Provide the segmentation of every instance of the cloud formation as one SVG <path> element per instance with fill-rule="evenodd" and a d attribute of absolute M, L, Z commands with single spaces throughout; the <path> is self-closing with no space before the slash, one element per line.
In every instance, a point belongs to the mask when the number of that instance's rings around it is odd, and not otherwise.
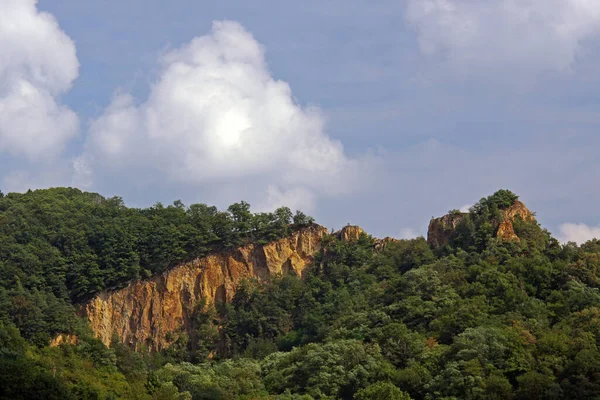
<path fill-rule="evenodd" d="M 592 227 L 582 223 L 577 224 L 571 223 L 566 223 L 561 225 L 559 229 L 560 233 L 558 237 L 559 240 L 564 243 L 570 242 L 574 242 L 580 245 L 592 239 L 600 239 L 600 227 Z"/>
<path fill-rule="evenodd" d="M 459 211 L 463 213 L 468 213 L 473 205 L 474 204 L 466 204 L 459 208 Z"/>
<path fill-rule="evenodd" d="M 59 95 L 70 89 L 72 82 L 77 78 L 79 66 L 74 43 L 60 28 L 53 16 L 47 13 L 38 12 L 35 0 L 3 0 L 0 4 L 0 151 L 33 161 L 50 159 L 60 153 L 69 139 L 75 136 L 78 130 L 78 118 L 76 114 L 57 100 Z"/>
<path fill-rule="evenodd" d="M 217 182 L 223 183 L 241 180 L 251 181 L 262 190 L 265 202 L 278 204 L 283 201 L 303 204 L 309 207 L 314 203 L 315 192 L 333 194 L 344 188 L 340 176 L 350 165 L 339 142 L 331 139 L 323 132 L 324 121 L 319 109 L 297 105 L 288 83 L 272 78 L 266 63 L 262 46 L 239 23 L 228 21 L 213 23 L 212 32 L 162 56 L 160 60 L 161 69 L 157 82 L 152 86 L 148 99 L 137 106 L 132 95 L 119 93 L 100 117 L 91 123 L 84 154 L 75 163 L 79 183 L 90 183 L 102 173 L 161 178 L 181 184 L 194 185 Z"/>
<path fill-rule="evenodd" d="M 522 73 L 536 73 L 567 70 L 582 53 L 582 44 L 585 39 L 600 32 L 600 2 L 587 0 L 493 0 L 483 1 L 461 0 L 407 0 L 406 21 L 416 29 L 420 47 L 423 53 L 430 55 L 438 54 L 448 59 L 451 64 L 462 72 L 507 70 Z"/>

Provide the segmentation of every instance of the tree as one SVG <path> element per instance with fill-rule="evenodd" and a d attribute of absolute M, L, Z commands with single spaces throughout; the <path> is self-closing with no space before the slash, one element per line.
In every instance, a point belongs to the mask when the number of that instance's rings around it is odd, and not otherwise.
<path fill-rule="evenodd" d="M 517 378 L 518 384 L 517 399 L 529 399 L 533 400 L 552 399 L 558 399 L 562 398 L 563 392 L 559 385 L 556 381 L 555 377 L 535 371 L 529 371 Z"/>
<path fill-rule="evenodd" d="M 406 393 L 402 391 L 390 382 L 378 382 L 358 391 L 354 397 L 355 400 L 411 400 L 410 396 Z"/>
<path fill-rule="evenodd" d="M 274 213 L 276 218 L 276 222 L 281 226 L 286 226 L 292 223 L 293 217 L 292 211 L 287 207 L 280 207 L 276 209 Z"/>
<path fill-rule="evenodd" d="M 246 201 L 242 201 L 239 203 L 235 203 L 229 206 L 228 210 L 231 214 L 234 222 L 233 228 L 238 234 L 243 235 L 247 235 L 251 231 L 253 215 L 250 211 L 250 206 Z"/>
<path fill-rule="evenodd" d="M 306 214 L 299 210 L 297 210 L 293 217 L 293 224 L 297 226 L 306 226 L 311 224 L 311 222 Z"/>

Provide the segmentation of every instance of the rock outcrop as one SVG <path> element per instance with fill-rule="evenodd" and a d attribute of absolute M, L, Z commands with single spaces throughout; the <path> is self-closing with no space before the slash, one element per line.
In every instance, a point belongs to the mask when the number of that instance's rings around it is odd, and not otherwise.
<path fill-rule="evenodd" d="M 515 234 L 513 223 L 516 218 L 520 218 L 524 221 L 533 221 L 534 219 L 533 215 L 522 202 L 517 200 L 513 204 L 512 206 L 505 210 L 503 210 L 503 216 L 497 230 L 496 237 L 500 238 L 507 241 L 511 240 L 520 241 L 520 238 Z"/>
<path fill-rule="evenodd" d="M 229 252 L 210 255 L 178 266 L 150 279 L 136 282 L 120 290 L 101 293 L 82 306 L 81 313 L 89 319 L 93 331 L 104 344 L 110 345 L 113 335 L 120 341 L 135 349 L 143 345 L 155 351 L 168 347 L 171 343 L 173 334 L 188 327 L 195 306 L 204 300 L 208 304 L 232 299 L 239 282 L 245 278 L 255 278 L 262 281 L 277 274 L 294 273 L 300 276 L 311 263 L 315 254 L 319 251 L 322 237 L 328 233 L 325 227 L 313 226 L 296 232 L 290 236 L 265 245 L 248 245 Z M 347 237 L 354 237 L 355 233 L 347 231 Z"/>
<path fill-rule="evenodd" d="M 427 241 L 432 247 L 437 248 L 448 245 L 456 232 L 456 229 L 460 223 L 464 220 L 467 214 L 458 212 L 454 212 L 439 218 L 432 218 L 429 225 L 428 230 Z"/>
<path fill-rule="evenodd" d="M 365 233 L 363 229 L 358 226 L 348 225 L 339 231 L 333 234 L 339 239 L 345 242 L 357 241 L 363 233 Z"/>
<path fill-rule="evenodd" d="M 395 243 L 400 241 L 401 240 L 394 238 L 390 237 L 386 237 L 382 239 L 375 239 L 374 244 L 374 249 L 378 251 L 382 251 L 386 249 L 390 243 Z"/>
<path fill-rule="evenodd" d="M 447 245 L 456 237 L 458 226 L 467 218 L 469 214 L 454 211 L 440 218 L 433 218 L 429 224 L 427 240 L 432 247 L 437 248 Z M 527 222 L 535 221 L 533 214 L 521 201 L 516 200 L 511 206 L 503 210 L 500 220 L 495 219 L 490 221 L 495 231 L 495 237 L 505 241 L 521 241 L 515 232 L 514 227 L 514 223 L 517 218 Z"/>
<path fill-rule="evenodd" d="M 70 345 L 74 345 L 78 343 L 78 337 L 77 335 L 67 334 L 59 334 L 51 340 L 50 345 L 50 347 L 57 347 L 66 344 Z"/>

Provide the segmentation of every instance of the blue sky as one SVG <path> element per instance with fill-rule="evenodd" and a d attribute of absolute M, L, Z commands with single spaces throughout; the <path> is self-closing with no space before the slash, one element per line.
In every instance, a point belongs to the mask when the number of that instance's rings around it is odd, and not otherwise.
<path fill-rule="evenodd" d="M 541 223 L 562 239 L 581 241 L 600 234 L 598 178 L 600 174 L 600 110 L 600 5 L 574 0 L 489 0 L 478 2 L 463 0 L 330 1 L 280 2 L 253 1 L 140 1 L 8 0 L 0 8 L 0 52 L 11 55 L 0 60 L 0 164 L 0 187 L 4 192 L 68 184 L 108 195 L 121 195 L 129 205 L 144 206 L 160 201 L 208 202 L 224 207 L 243 198 L 261 210 L 284 204 L 309 211 L 321 224 L 336 228 L 351 221 L 378 236 L 412 236 L 425 233 L 429 218 L 470 204 L 500 188 L 513 189 L 537 215 Z"/>

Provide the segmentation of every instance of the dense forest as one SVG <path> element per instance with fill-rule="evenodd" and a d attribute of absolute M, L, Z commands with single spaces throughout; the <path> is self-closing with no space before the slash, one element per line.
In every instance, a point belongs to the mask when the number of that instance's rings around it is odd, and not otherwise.
<path fill-rule="evenodd" d="M 505 189 L 479 201 L 462 220 L 448 246 L 433 249 L 423 237 L 390 242 L 382 249 L 365 233 L 356 241 L 343 241 L 333 235 L 323 238 L 323 248 L 302 279 L 292 275 L 278 277 L 269 282 L 243 281 L 230 303 L 219 303 L 214 307 L 198 304 L 192 320 L 198 344 L 183 336 L 171 347 L 159 353 L 135 352 L 116 341 L 109 349 L 94 337 L 86 323 L 75 315 L 75 305 L 101 290 L 120 287 L 129 281 L 157 274 L 181 261 L 250 242 L 265 243 L 314 223 L 311 217 L 282 208 L 272 213 L 252 214 L 248 203 L 240 202 L 223 211 L 201 204 L 186 207 L 179 201 L 168 207 L 159 204 L 147 209 L 126 208 L 120 198 L 109 199 L 72 189 L 52 189 L 0 196 L 0 399 L 534 399 L 600 399 L 600 241 L 594 240 L 581 245 L 561 244 L 533 220 L 513 222 L 519 241 L 502 241 L 493 235 L 501 215 L 518 197 Z M 49 340 L 58 333 L 74 333 L 79 342 L 49 348 Z"/>

